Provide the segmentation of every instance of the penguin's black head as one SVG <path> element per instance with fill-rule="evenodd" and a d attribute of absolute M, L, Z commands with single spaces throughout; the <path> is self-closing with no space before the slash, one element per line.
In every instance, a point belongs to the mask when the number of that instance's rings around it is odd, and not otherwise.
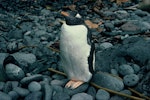
<path fill-rule="evenodd" d="M 67 16 L 65 16 L 66 24 L 69 25 L 80 25 L 84 24 L 84 21 L 81 17 L 79 13 L 75 12 L 69 12 L 69 15 Z"/>

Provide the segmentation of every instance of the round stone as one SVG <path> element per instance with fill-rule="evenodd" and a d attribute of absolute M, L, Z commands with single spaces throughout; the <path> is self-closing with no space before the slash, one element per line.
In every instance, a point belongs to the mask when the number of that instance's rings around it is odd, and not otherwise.
<path fill-rule="evenodd" d="M 134 72 L 133 68 L 129 65 L 125 64 L 119 66 L 119 70 L 118 70 L 120 74 L 124 76 L 129 74 L 133 74 Z"/>
<path fill-rule="evenodd" d="M 41 90 L 41 86 L 38 82 L 34 81 L 32 82 L 28 85 L 28 89 L 32 92 L 39 91 Z"/>
<path fill-rule="evenodd" d="M 96 95 L 96 100 L 109 100 L 110 96 L 110 95 L 107 91 L 100 89 L 99 89 Z"/>
<path fill-rule="evenodd" d="M 139 77 L 135 74 L 129 74 L 131 75 L 127 75 L 123 77 L 123 81 L 125 85 L 129 86 L 133 86 L 137 84 L 139 80 Z"/>
<path fill-rule="evenodd" d="M 93 97 L 91 95 L 84 93 L 78 93 L 74 95 L 73 95 L 71 99 L 72 100 L 93 100 Z"/>

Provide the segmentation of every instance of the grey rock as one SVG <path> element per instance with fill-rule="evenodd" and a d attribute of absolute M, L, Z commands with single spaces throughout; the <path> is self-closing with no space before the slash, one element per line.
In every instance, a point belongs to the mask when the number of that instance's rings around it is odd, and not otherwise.
<path fill-rule="evenodd" d="M 43 100 L 42 97 L 42 92 L 38 91 L 34 92 L 33 92 L 26 96 L 24 100 Z M 49 100 L 50 100 L 50 99 L 49 98 Z"/>
<path fill-rule="evenodd" d="M 46 35 L 48 33 L 44 30 L 39 30 L 35 32 L 35 34 L 38 38 L 39 37 L 43 35 Z"/>
<path fill-rule="evenodd" d="M 19 80 L 23 78 L 25 75 L 24 71 L 18 66 L 13 64 L 7 64 L 5 68 L 7 77 L 11 80 L 15 80 L 13 81 L 18 80 Z"/>
<path fill-rule="evenodd" d="M 19 96 L 19 94 L 18 93 L 14 91 L 11 91 L 7 94 L 10 95 L 13 100 L 18 100 Z"/>
<path fill-rule="evenodd" d="M 71 96 L 78 93 L 85 92 L 87 89 L 89 85 L 86 83 L 82 85 L 75 89 L 64 88 L 64 92 L 70 95 Z"/>
<path fill-rule="evenodd" d="M 99 89 L 96 94 L 96 100 L 109 100 L 110 99 L 110 95 L 107 91 L 100 89 Z"/>
<path fill-rule="evenodd" d="M 51 100 L 52 99 L 53 91 L 52 85 L 51 87 L 49 84 L 44 84 L 43 87 L 44 95 L 43 96 L 44 100 Z"/>
<path fill-rule="evenodd" d="M 41 14 L 42 16 L 46 16 L 50 15 L 51 11 L 50 13 L 50 10 L 44 9 L 42 11 L 41 9 Z"/>
<path fill-rule="evenodd" d="M 103 50 L 109 48 L 113 46 L 112 44 L 108 42 L 105 42 L 100 44 L 100 49 Z"/>
<path fill-rule="evenodd" d="M 52 84 L 53 89 L 56 93 L 63 92 L 63 88 L 61 86 L 53 85 Z"/>
<path fill-rule="evenodd" d="M 124 87 L 123 81 L 120 79 L 118 78 L 120 77 L 109 75 L 111 74 L 100 72 L 96 73 L 93 77 L 92 82 L 93 82 L 98 85 L 103 87 L 117 91 L 121 91 Z"/>
<path fill-rule="evenodd" d="M 140 70 L 140 66 L 136 64 L 131 64 L 131 66 L 133 69 L 135 74 L 139 72 Z"/>
<path fill-rule="evenodd" d="M 94 100 L 92 96 L 88 94 L 84 93 L 78 93 L 74 95 L 73 95 L 71 99 L 72 100 Z"/>
<path fill-rule="evenodd" d="M 93 98 L 94 100 L 96 96 L 96 89 L 93 87 L 89 87 L 87 91 L 87 94 L 91 95 Z"/>
<path fill-rule="evenodd" d="M 17 87 L 12 90 L 16 92 L 20 95 L 18 96 L 24 97 L 28 95 L 30 93 L 28 89 L 23 88 L 19 87 Z"/>
<path fill-rule="evenodd" d="M 30 64 L 34 63 L 36 60 L 36 56 L 34 54 L 30 53 L 25 53 L 21 52 L 23 53 L 18 52 L 11 55 L 19 62 L 26 62 Z"/>
<path fill-rule="evenodd" d="M 8 52 L 12 52 L 18 49 L 18 43 L 16 41 L 12 41 L 10 42 L 9 42 L 7 46 L 7 50 Z"/>
<path fill-rule="evenodd" d="M 139 79 L 138 75 L 134 74 L 130 74 L 125 76 L 124 75 L 123 80 L 125 85 L 129 86 L 133 86 L 137 84 L 139 80 Z"/>
<path fill-rule="evenodd" d="M 40 91 L 41 90 L 41 86 L 38 82 L 34 81 L 33 81 L 28 85 L 28 89 L 32 92 Z"/>
<path fill-rule="evenodd" d="M 14 29 L 10 31 L 7 35 L 8 38 L 11 39 L 22 39 L 23 37 L 23 30 L 16 28 L 18 29 Z"/>
<path fill-rule="evenodd" d="M 125 100 L 125 99 L 119 96 L 115 96 L 117 95 L 113 96 L 108 100 Z"/>
<path fill-rule="evenodd" d="M 143 11 L 139 9 L 133 12 L 135 13 L 135 14 L 141 17 L 147 16 L 148 14 L 148 12 Z"/>
<path fill-rule="evenodd" d="M 12 85 L 12 88 L 15 88 L 19 86 L 19 82 L 17 81 L 11 81 Z"/>
<path fill-rule="evenodd" d="M 104 23 L 104 25 L 106 29 L 106 30 L 110 32 L 110 31 L 114 30 L 115 27 L 114 26 L 111 22 L 106 22 L 108 23 Z"/>
<path fill-rule="evenodd" d="M 2 91 L 5 85 L 5 82 L 0 82 L 0 91 Z"/>
<path fill-rule="evenodd" d="M 5 93 L 0 91 L 0 99 L 3 100 L 12 100 L 11 96 L 9 96 L 9 95 Z"/>
<path fill-rule="evenodd" d="M 21 81 L 20 80 L 21 84 L 26 85 L 33 81 L 41 81 L 43 78 L 41 74 L 36 74 L 28 77 L 24 77 Z"/>
<path fill-rule="evenodd" d="M 52 100 L 70 100 L 70 97 L 67 93 L 59 92 L 54 95 Z"/>
<path fill-rule="evenodd" d="M 3 92 L 7 93 L 12 90 L 12 85 L 11 81 L 7 81 L 4 86 L 3 91 Z"/>
<path fill-rule="evenodd" d="M 134 72 L 133 68 L 129 65 L 127 64 L 122 64 L 124 65 L 120 65 L 119 68 L 118 72 L 122 75 L 124 76 L 129 74 L 133 74 Z"/>
<path fill-rule="evenodd" d="M 120 10 L 115 12 L 117 18 L 120 19 L 124 19 L 129 17 L 129 13 L 127 11 L 123 10 Z"/>
<path fill-rule="evenodd" d="M 111 69 L 111 74 L 119 76 L 118 75 L 118 71 L 115 69 Z"/>

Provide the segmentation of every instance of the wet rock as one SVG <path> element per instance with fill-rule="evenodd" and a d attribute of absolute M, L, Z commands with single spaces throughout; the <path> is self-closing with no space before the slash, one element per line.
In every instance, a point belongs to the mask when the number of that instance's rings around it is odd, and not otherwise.
<path fill-rule="evenodd" d="M 5 68 L 6 73 L 7 77 L 11 80 L 15 80 L 13 81 L 17 80 L 21 80 L 24 76 L 25 78 L 25 73 L 24 72 L 19 66 L 12 64 L 7 64 Z"/>
<path fill-rule="evenodd" d="M 26 62 L 30 64 L 34 63 L 36 60 L 36 56 L 34 54 L 30 53 L 22 53 L 24 52 L 20 53 L 18 52 L 11 55 L 17 60 L 17 61 L 21 63 L 22 62 Z"/>
<path fill-rule="evenodd" d="M 103 87 L 117 91 L 119 91 L 123 89 L 124 87 L 123 81 L 120 79 L 119 80 L 119 76 L 117 79 L 117 76 L 115 77 L 109 74 L 101 72 L 96 73 L 93 77 L 92 82 L 93 82 L 98 85 Z"/>
<path fill-rule="evenodd" d="M 129 74 L 133 74 L 134 72 L 133 68 L 129 65 L 125 64 L 121 65 L 120 64 L 118 72 L 122 75 L 124 76 Z"/>
<path fill-rule="evenodd" d="M 43 96 L 44 100 L 51 100 L 52 99 L 53 91 L 52 85 L 51 87 L 49 84 L 44 84 L 43 87 L 44 95 Z"/>
<path fill-rule="evenodd" d="M 103 50 L 109 48 L 113 46 L 112 44 L 108 42 L 103 42 L 105 43 L 100 44 L 100 46 L 99 46 L 101 50 Z"/>
<path fill-rule="evenodd" d="M 56 93 L 53 97 L 53 100 L 70 100 L 70 97 L 67 93 L 60 92 Z"/>
<path fill-rule="evenodd" d="M 34 81 L 33 81 L 28 85 L 28 89 L 32 92 L 40 91 L 41 90 L 41 86 L 38 82 Z"/>
<path fill-rule="evenodd" d="M 24 100 L 42 100 L 42 92 L 38 91 L 34 92 L 33 92 L 26 96 Z"/>
<path fill-rule="evenodd" d="M 41 81 L 43 79 L 42 75 L 38 74 L 36 74 L 28 77 L 24 77 L 20 82 L 21 84 L 26 85 L 33 81 Z"/>
<path fill-rule="evenodd" d="M 28 95 L 30 93 L 28 89 L 23 88 L 19 87 L 17 87 L 12 90 L 16 92 L 20 95 L 18 96 L 24 97 Z"/>
<path fill-rule="evenodd" d="M 10 95 L 13 100 L 18 100 L 19 96 L 19 94 L 18 93 L 14 91 L 11 91 L 7 94 Z"/>
<path fill-rule="evenodd" d="M 110 99 L 110 95 L 107 91 L 99 89 L 97 93 L 96 94 L 96 100 L 109 100 Z"/>
<path fill-rule="evenodd" d="M 139 81 L 139 77 L 135 74 L 130 74 L 123 77 L 124 84 L 128 86 L 132 86 L 136 85 Z"/>
<path fill-rule="evenodd" d="M 70 95 L 71 96 L 78 93 L 85 92 L 87 90 L 88 86 L 89 85 L 85 83 L 85 84 L 82 85 L 75 89 L 64 88 L 64 92 Z"/>
<path fill-rule="evenodd" d="M 93 98 L 94 100 L 96 96 L 96 89 L 93 87 L 89 87 L 87 91 L 87 94 L 91 95 Z"/>
<path fill-rule="evenodd" d="M 0 91 L 0 96 L 1 100 L 12 100 L 11 96 L 9 96 L 9 95 L 5 93 Z"/>
<path fill-rule="evenodd" d="M 71 99 L 72 100 L 94 100 L 92 96 L 88 94 L 84 93 L 78 93 L 74 95 L 73 95 Z"/>

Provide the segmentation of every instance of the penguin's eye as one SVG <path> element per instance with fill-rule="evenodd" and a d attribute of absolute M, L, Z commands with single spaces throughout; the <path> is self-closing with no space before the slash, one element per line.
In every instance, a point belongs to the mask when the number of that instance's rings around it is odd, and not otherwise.
<path fill-rule="evenodd" d="M 77 13 L 75 17 L 77 18 L 81 18 L 81 16 L 78 12 L 78 15 Z"/>

